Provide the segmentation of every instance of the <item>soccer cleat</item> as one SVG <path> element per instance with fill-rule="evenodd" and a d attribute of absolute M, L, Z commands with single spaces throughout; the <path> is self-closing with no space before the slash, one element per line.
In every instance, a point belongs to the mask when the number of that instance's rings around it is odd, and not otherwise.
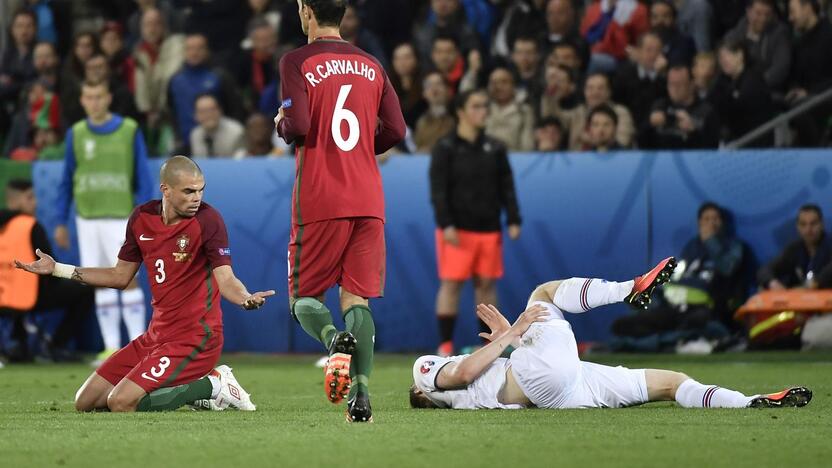
<path fill-rule="evenodd" d="M 791 407 L 802 407 L 808 404 L 812 398 L 812 391 L 805 387 L 792 387 L 778 393 L 757 396 L 749 403 L 749 407 L 754 408 L 768 408 Z"/>
<path fill-rule="evenodd" d="M 437 355 L 441 357 L 448 357 L 453 355 L 454 351 L 453 341 L 445 341 L 447 342 L 442 342 L 439 346 L 437 350 Z"/>
<path fill-rule="evenodd" d="M 101 366 L 104 362 L 118 350 L 116 349 L 105 349 L 96 355 L 95 359 L 89 364 L 93 367 L 97 368 Z"/>
<path fill-rule="evenodd" d="M 676 261 L 674 257 L 668 257 L 658 263 L 655 267 L 645 274 L 635 278 L 633 288 L 631 292 L 624 300 L 636 309 L 646 310 L 651 301 L 651 296 L 656 286 L 662 285 L 668 281 L 676 266 Z"/>
<path fill-rule="evenodd" d="M 346 417 L 347 422 L 365 422 L 372 423 L 373 421 L 371 406 L 368 395 L 364 394 L 358 394 L 351 399 L 350 399 L 347 406 Z"/>
<path fill-rule="evenodd" d="M 329 346 L 329 358 L 324 366 L 325 378 L 324 382 L 326 395 L 329 401 L 335 404 L 339 403 L 348 395 L 351 383 L 350 370 L 351 359 L 356 347 L 356 341 L 353 335 L 348 332 L 338 332 L 333 338 Z"/>
<path fill-rule="evenodd" d="M 251 400 L 249 394 L 240 385 L 234 376 L 230 367 L 226 365 L 220 365 L 209 374 L 219 379 L 221 386 L 219 395 L 214 400 L 217 407 L 223 409 L 230 408 L 245 411 L 255 411 L 256 407 Z"/>

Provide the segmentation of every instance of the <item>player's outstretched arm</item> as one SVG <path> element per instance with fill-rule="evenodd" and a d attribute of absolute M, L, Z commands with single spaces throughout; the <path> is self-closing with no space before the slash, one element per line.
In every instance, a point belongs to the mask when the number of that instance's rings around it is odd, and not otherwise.
<path fill-rule="evenodd" d="M 498 338 L 460 361 L 454 362 L 443 367 L 437 376 L 436 383 L 437 387 L 446 390 L 463 388 L 475 381 L 496 359 L 500 357 L 504 350 L 523 334 L 533 323 L 544 321 L 549 314 L 547 309 L 539 305 L 534 305 L 521 314 L 512 326 Z"/>
<path fill-rule="evenodd" d="M 137 273 L 139 267 L 139 263 L 129 262 L 119 259 L 115 267 L 105 268 L 83 268 L 57 262 L 49 255 L 37 249 L 38 261 L 26 264 L 15 259 L 15 267 L 33 273 L 43 275 L 49 275 L 81 282 L 91 286 L 124 289 L 128 286 Z"/>
<path fill-rule="evenodd" d="M 220 292 L 224 298 L 233 303 L 239 305 L 243 308 L 248 310 L 260 308 L 265 302 L 266 298 L 277 293 L 273 290 L 271 290 L 250 294 L 241 281 L 235 276 L 232 268 L 228 265 L 223 265 L 213 269 L 214 278 L 217 282 Z"/>

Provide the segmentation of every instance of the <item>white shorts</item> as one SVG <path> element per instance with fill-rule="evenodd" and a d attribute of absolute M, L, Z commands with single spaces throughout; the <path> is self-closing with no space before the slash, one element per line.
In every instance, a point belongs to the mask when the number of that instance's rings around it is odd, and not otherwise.
<path fill-rule="evenodd" d="M 539 408 L 616 408 L 641 404 L 648 401 L 645 373 L 643 369 L 634 370 L 622 367 L 613 367 L 580 361 L 574 334 L 569 323 L 563 319 L 562 312 L 550 303 L 538 303 L 549 308 L 551 314 L 548 321 L 533 324 L 521 339 L 521 346 L 512 353 L 510 361 L 514 377 L 526 396 Z"/>
<path fill-rule="evenodd" d="M 125 240 L 126 230 L 128 219 L 87 219 L 76 217 L 77 234 L 81 267 L 114 267 L 118 260 L 118 254 Z"/>

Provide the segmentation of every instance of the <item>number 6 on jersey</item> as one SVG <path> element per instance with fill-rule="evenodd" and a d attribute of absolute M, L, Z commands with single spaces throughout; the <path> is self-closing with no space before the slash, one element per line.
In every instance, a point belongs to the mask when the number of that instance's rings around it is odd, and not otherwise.
<path fill-rule="evenodd" d="M 340 89 L 333 115 L 331 129 L 334 141 L 339 148 L 344 151 L 350 151 L 355 148 L 358 142 L 360 134 L 359 122 L 357 116 L 351 111 L 343 107 L 353 86 L 351 85 L 342 85 Z M 341 121 L 346 121 L 348 125 L 348 135 L 346 139 L 343 138 L 341 130 Z"/>

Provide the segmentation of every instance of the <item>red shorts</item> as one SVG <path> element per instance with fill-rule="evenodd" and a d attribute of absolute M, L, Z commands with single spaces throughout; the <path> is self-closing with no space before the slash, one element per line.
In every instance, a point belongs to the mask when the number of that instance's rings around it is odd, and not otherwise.
<path fill-rule="evenodd" d="M 138 385 L 148 393 L 163 387 L 172 387 L 192 382 L 205 376 L 216 366 L 222 350 L 223 338 L 222 333 L 213 333 L 204 322 L 200 322 L 203 326 L 203 331 L 173 338 L 162 343 L 151 340 L 146 332 L 115 353 L 96 370 L 97 374 L 115 386 L 125 377 Z"/>
<path fill-rule="evenodd" d="M 306 297 L 318 297 L 337 283 L 350 293 L 366 298 L 379 297 L 383 296 L 386 254 L 383 221 L 377 218 L 364 218 L 344 218 L 320 221 L 302 225 L 293 225 L 288 251 L 289 293 L 293 298 Z"/>
<path fill-rule="evenodd" d="M 502 237 L 501 232 L 478 232 L 458 230 L 459 245 L 455 246 L 445 241 L 442 229 L 436 229 L 437 260 L 440 280 L 464 281 L 474 276 L 481 278 L 494 279 L 501 278 L 503 274 L 502 243 Z"/>

